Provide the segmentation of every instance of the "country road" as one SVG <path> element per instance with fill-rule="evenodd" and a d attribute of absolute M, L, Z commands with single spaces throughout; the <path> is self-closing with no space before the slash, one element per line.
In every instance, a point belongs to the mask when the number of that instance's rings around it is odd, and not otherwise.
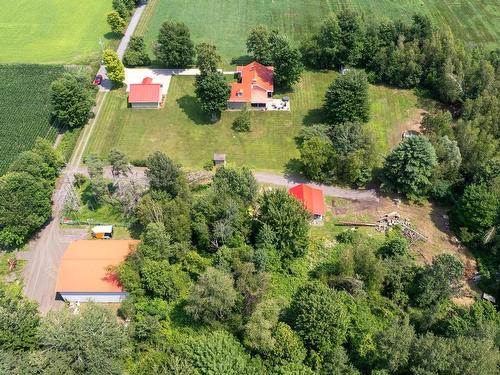
<path fill-rule="evenodd" d="M 336 186 L 324 185 L 313 183 L 303 178 L 294 176 L 286 176 L 276 173 L 254 171 L 253 174 L 258 183 L 263 184 L 282 186 L 283 187 L 288 188 L 301 183 L 306 183 L 323 191 L 324 195 L 327 196 L 341 198 L 349 200 L 371 202 L 378 202 L 379 198 L 377 192 L 371 189 L 367 190 L 361 190 L 338 187 Z M 137 178 L 145 178 L 145 167 L 131 167 L 131 171 Z M 110 165 L 109 166 L 104 167 L 104 176 L 109 179 L 113 178 Z M 87 167 L 81 165 L 78 169 L 78 173 L 88 175 Z"/>
<path fill-rule="evenodd" d="M 93 111 L 95 115 L 84 128 L 70 160 L 66 166 L 56 184 L 52 199 L 52 217 L 46 225 L 28 245 L 29 250 L 18 253 L 18 258 L 28 260 L 23 271 L 24 285 L 24 293 L 26 297 L 37 302 L 41 313 L 45 314 L 52 309 L 62 306 L 62 301 L 55 301 L 55 285 L 61 258 L 66 248 L 73 240 L 87 238 L 86 230 L 76 229 L 62 229 L 58 222 L 59 215 L 64 206 L 65 199 L 73 181 L 73 177 L 82 162 L 83 155 L 99 117 L 103 103 L 109 91 L 109 87 L 105 86 L 100 88 Z M 121 60 L 126 49 L 131 36 L 134 32 L 144 9 L 145 3 L 137 8 L 130 22 L 126 32 L 118 48 L 118 54 Z M 103 70 L 102 66 L 99 71 Z"/>

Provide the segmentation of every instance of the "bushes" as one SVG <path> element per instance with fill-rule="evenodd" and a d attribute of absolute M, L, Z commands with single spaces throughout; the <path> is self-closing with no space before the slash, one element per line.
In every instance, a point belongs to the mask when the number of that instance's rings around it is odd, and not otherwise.
<path fill-rule="evenodd" d="M 240 132 L 249 132 L 251 129 L 251 118 L 250 113 L 247 106 L 245 106 L 245 108 L 238 115 L 234 121 L 232 125 L 232 129 L 235 131 Z"/>

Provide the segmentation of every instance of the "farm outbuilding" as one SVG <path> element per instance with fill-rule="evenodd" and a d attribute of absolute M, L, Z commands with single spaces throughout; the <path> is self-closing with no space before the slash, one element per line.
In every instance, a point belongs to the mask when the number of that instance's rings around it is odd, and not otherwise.
<path fill-rule="evenodd" d="M 293 187 L 288 191 L 290 195 L 296 198 L 302 204 L 305 209 L 311 213 L 314 219 L 322 220 L 324 218 L 326 209 L 322 190 L 313 187 L 305 184 L 300 184 Z"/>
<path fill-rule="evenodd" d="M 132 108 L 159 108 L 161 104 L 162 98 L 162 85 L 158 83 L 153 83 L 151 77 L 145 77 L 141 84 L 130 84 L 128 102 Z"/>
<path fill-rule="evenodd" d="M 108 241 L 80 240 L 72 242 L 66 250 L 61 260 L 56 286 L 56 298 L 71 302 L 119 303 L 128 295 L 120 284 L 113 269 L 125 260 L 126 256 L 137 247 L 138 241 L 128 240 L 112 240 Z"/>
<path fill-rule="evenodd" d="M 226 154 L 219 154 L 215 153 L 213 157 L 213 161 L 215 166 L 225 166 L 226 164 Z"/>

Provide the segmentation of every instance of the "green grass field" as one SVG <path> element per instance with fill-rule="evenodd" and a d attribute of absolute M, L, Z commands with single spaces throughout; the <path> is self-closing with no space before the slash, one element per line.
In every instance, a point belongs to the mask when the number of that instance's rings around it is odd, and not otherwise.
<path fill-rule="evenodd" d="M 155 150 L 163 151 L 189 169 L 199 169 L 210 160 L 215 152 L 227 153 L 228 163 L 235 165 L 245 165 L 254 169 L 263 170 L 282 171 L 289 160 L 299 156 L 295 145 L 294 138 L 302 126 L 320 122 L 322 117 L 320 109 L 326 89 L 337 73 L 331 72 L 307 72 L 296 86 L 294 92 L 290 93 L 292 112 L 252 112 L 252 131 L 248 133 L 236 133 L 230 127 L 238 112 L 224 112 L 220 121 L 215 124 L 210 124 L 207 117 L 202 113 L 194 94 L 194 77 L 182 76 L 173 77 L 167 97 L 165 108 L 158 110 L 134 110 L 127 107 L 127 96 L 124 89 L 110 92 L 105 102 L 86 152 L 106 157 L 112 147 L 116 147 L 124 152 L 132 159 L 142 159 Z M 374 156 L 380 160 L 394 144 L 394 135 L 401 123 L 405 122 L 417 112 L 417 99 L 410 91 L 398 90 L 381 87 L 371 87 L 370 91 L 372 114 L 372 119 L 367 126 L 375 140 L 377 152 Z M 398 143 L 400 133 L 396 137 Z"/>
<path fill-rule="evenodd" d="M 61 75 L 64 70 L 63 66 L 53 65 L 0 65 L 0 91 L 2 95 L 0 102 L 0 175 L 4 172 L 13 159 L 21 152 L 30 149 L 38 136 L 49 139 L 54 141 L 56 134 L 56 129 L 49 124 L 50 110 L 50 85 L 52 81 Z"/>
<path fill-rule="evenodd" d="M 416 12 L 429 15 L 439 27 L 449 26 L 454 34 L 463 40 L 484 44 L 490 47 L 498 46 L 500 39 L 500 2 L 496 0 L 402 0 L 398 1 L 390 0 L 272 0 L 150 0 L 150 4 L 136 33 L 144 34 L 148 46 L 156 39 L 161 24 L 168 19 L 183 21 L 189 26 L 193 38 L 196 43 L 203 41 L 215 43 L 227 64 L 232 59 L 246 54 L 245 41 L 249 29 L 258 24 L 264 24 L 281 29 L 293 40 L 297 42 L 306 37 L 330 13 L 346 7 L 359 10 L 369 18 L 409 19 Z"/>
<path fill-rule="evenodd" d="M 25 63 L 74 63 L 84 61 L 88 56 L 100 51 L 99 38 L 106 44 L 112 43 L 111 34 L 108 34 L 109 28 L 106 22 L 106 15 L 111 9 L 111 0 L 18 0 L 14 1 L 3 1 L 0 14 L 0 63 L 20 62 Z"/>

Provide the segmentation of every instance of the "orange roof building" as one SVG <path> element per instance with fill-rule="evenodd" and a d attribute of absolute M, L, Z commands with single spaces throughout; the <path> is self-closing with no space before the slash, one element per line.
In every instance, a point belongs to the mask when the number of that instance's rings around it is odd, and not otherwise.
<path fill-rule="evenodd" d="M 326 212 L 322 190 L 313 187 L 305 184 L 300 184 L 293 187 L 288 190 L 289 194 L 296 198 L 300 202 L 303 204 L 304 208 L 308 211 L 317 219 L 321 219 L 325 216 L 325 212 Z"/>
<path fill-rule="evenodd" d="M 271 98 L 274 91 L 273 78 L 273 67 L 264 65 L 254 61 L 245 66 L 237 66 L 238 81 L 231 84 L 231 95 L 228 101 L 228 109 L 242 109 L 246 102 L 256 107 L 265 107 L 267 102 Z"/>
<path fill-rule="evenodd" d="M 71 243 L 62 257 L 56 285 L 56 296 L 67 301 L 75 301 L 84 302 L 88 301 L 101 302 L 120 302 L 128 295 L 123 289 L 114 273 L 110 269 L 119 265 L 137 245 L 139 241 L 125 240 L 79 240 Z"/>
<path fill-rule="evenodd" d="M 162 85 L 157 83 L 153 83 L 151 77 L 145 77 L 141 84 L 130 84 L 129 89 L 129 93 L 128 102 L 132 108 L 156 108 L 160 107 L 161 102 L 162 98 Z"/>

